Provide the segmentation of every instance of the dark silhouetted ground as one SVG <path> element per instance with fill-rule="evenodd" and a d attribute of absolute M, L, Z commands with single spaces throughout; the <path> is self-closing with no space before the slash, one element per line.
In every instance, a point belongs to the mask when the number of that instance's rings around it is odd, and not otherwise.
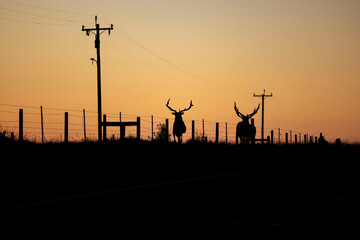
<path fill-rule="evenodd" d="M 15 236 L 20 234 L 50 237 L 56 236 L 75 237 L 113 236 L 124 239 L 164 238 L 169 239 L 229 239 L 273 237 L 291 239 L 295 237 L 314 238 L 359 236 L 360 208 L 359 146 L 309 145 L 269 145 L 243 146 L 190 143 L 184 145 L 130 141 L 101 143 L 39 144 L 4 141 L 0 145 L 2 155 L 0 163 L 1 185 L 1 198 L 0 213 L 3 229 Z"/>

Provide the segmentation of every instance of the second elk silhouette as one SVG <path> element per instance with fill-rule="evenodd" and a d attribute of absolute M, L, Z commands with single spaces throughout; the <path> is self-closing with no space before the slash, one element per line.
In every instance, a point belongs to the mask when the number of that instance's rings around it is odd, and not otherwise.
<path fill-rule="evenodd" d="M 189 110 L 193 105 L 191 99 L 190 106 L 187 108 L 185 108 L 182 110 L 177 111 L 171 108 L 169 105 L 170 98 L 169 98 L 166 105 L 175 117 L 174 123 L 173 126 L 173 132 L 174 140 L 176 143 L 175 136 L 178 138 L 178 143 L 181 143 L 182 141 L 182 134 L 186 132 L 186 127 L 184 122 L 182 118 L 182 116 L 184 113 L 184 112 Z"/>
<path fill-rule="evenodd" d="M 234 102 L 234 108 L 236 113 L 242 120 L 242 122 L 240 122 L 237 124 L 236 133 L 236 145 L 238 142 L 238 138 L 240 138 L 241 143 L 247 143 L 250 141 L 252 141 L 252 143 L 255 139 L 256 131 L 256 127 L 252 125 L 249 124 L 249 119 L 251 119 L 257 112 L 259 110 L 260 104 L 258 106 L 251 114 L 245 115 L 241 114 L 238 109 L 236 105 L 236 102 Z"/>

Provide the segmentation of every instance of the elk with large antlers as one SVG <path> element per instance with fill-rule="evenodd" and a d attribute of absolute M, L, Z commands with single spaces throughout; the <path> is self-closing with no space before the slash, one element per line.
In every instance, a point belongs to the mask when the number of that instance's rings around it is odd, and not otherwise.
<path fill-rule="evenodd" d="M 190 106 L 187 108 L 185 108 L 182 110 L 177 111 L 171 108 L 169 105 L 170 98 L 169 98 L 166 105 L 175 117 L 174 123 L 173 126 L 173 131 L 174 141 L 176 141 L 175 139 L 175 135 L 178 139 L 178 143 L 181 143 L 182 141 L 182 134 L 186 132 L 186 127 L 182 118 L 182 116 L 184 113 L 184 112 L 189 110 L 193 105 L 191 99 Z"/>
<path fill-rule="evenodd" d="M 236 113 L 242 120 L 242 122 L 240 122 L 237 124 L 236 133 L 236 145 L 238 142 L 238 138 L 240 138 L 241 143 L 249 142 L 249 140 L 253 141 L 255 139 L 256 131 L 256 127 L 252 125 L 249 124 L 249 119 L 251 119 L 257 112 L 259 110 L 260 104 L 258 106 L 251 114 L 245 115 L 241 114 L 238 109 L 236 105 L 236 102 L 234 102 L 234 108 Z"/>

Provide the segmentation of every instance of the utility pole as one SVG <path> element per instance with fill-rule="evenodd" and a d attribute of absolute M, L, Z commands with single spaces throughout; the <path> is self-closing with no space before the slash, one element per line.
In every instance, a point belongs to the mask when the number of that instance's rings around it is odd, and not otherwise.
<path fill-rule="evenodd" d="M 262 125 L 261 134 L 262 144 L 264 141 L 264 101 L 265 97 L 272 97 L 272 92 L 270 95 L 266 95 L 265 92 L 265 88 L 263 94 L 259 95 L 256 95 L 254 92 L 253 97 L 261 97 L 262 99 Z"/>
<path fill-rule="evenodd" d="M 112 23 L 110 28 L 100 28 L 100 26 L 97 22 L 97 16 L 95 16 L 95 28 L 85 28 L 83 24 L 82 29 L 82 31 L 85 31 L 87 36 L 89 36 L 91 32 L 95 32 L 95 47 L 97 50 L 97 60 L 93 59 L 92 57 L 91 61 L 96 61 L 97 65 L 97 83 L 98 103 L 98 142 L 102 141 L 102 130 L 101 125 L 102 119 L 101 121 L 102 115 L 101 92 L 101 71 L 100 62 L 101 64 L 100 57 L 100 36 L 103 32 L 108 31 L 109 36 L 110 35 L 110 31 L 113 30 L 113 25 Z"/>

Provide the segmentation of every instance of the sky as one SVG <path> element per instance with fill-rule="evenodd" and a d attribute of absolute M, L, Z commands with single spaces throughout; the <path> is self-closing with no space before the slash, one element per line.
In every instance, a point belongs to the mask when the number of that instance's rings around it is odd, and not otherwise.
<path fill-rule="evenodd" d="M 279 127 L 282 135 L 287 131 L 318 136 L 320 132 L 330 141 L 340 138 L 347 142 L 360 142 L 360 0 L 303 0 L 299 1 L 279 0 L 270 1 L 264 0 L 108 0 L 95 1 L 65 0 L 0 0 L 0 24 L 2 31 L 0 42 L 0 126 L 7 131 L 16 131 L 18 108 L 25 106 L 25 126 L 28 135 L 39 138 L 40 106 L 44 107 L 45 129 L 49 140 L 52 133 L 58 136 L 63 124 L 63 110 L 73 110 L 73 127 L 80 131 L 82 122 L 82 108 L 88 112 L 88 131 L 96 132 L 97 91 L 96 86 L 96 64 L 92 64 L 89 58 L 96 58 L 93 33 L 88 37 L 81 29 L 83 24 L 88 28 L 94 27 L 96 14 L 101 27 L 108 27 L 113 23 L 114 29 L 109 36 L 105 31 L 101 36 L 102 113 L 108 113 L 110 121 L 118 121 L 120 111 L 128 120 L 140 115 L 144 120 L 142 137 L 146 138 L 150 129 L 149 116 L 153 115 L 158 123 L 168 118 L 172 121 L 173 117 L 165 105 L 170 97 L 170 107 L 177 109 L 188 107 L 192 99 L 194 107 L 183 115 L 187 128 L 191 129 L 191 120 L 196 120 L 196 129 L 201 132 L 201 119 L 206 121 L 206 133 L 211 138 L 214 134 L 215 122 L 220 122 L 222 137 L 227 122 L 229 137 L 233 138 L 237 121 L 241 121 L 234 112 L 234 101 L 242 114 L 249 114 L 262 101 L 252 94 L 272 93 L 273 97 L 265 98 L 265 135 L 273 128 L 276 139 Z M 261 131 L 261 110 L 254 116 L 258 139 Z M 82 135 L 78 132 L 74 137 Z"/>

